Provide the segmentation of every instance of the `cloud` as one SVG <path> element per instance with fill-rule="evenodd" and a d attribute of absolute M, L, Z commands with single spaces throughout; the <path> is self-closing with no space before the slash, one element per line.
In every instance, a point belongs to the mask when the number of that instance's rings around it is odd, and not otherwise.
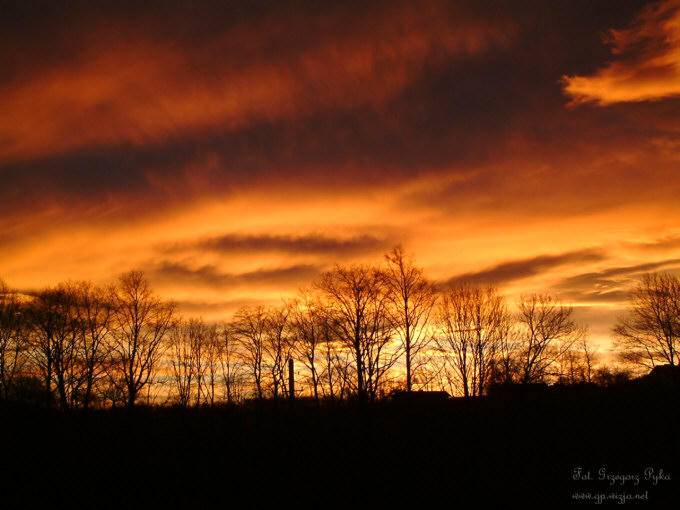
<path fill-rule="evenodd" d="M 478 19 L 454 24 L 439 1 L 423 4 L 375 5 L 353 13 L 337 5 L 324 11 L 309 8 L 296 13 L 272 6 L 258 18 L 242 15 L 241 24 L 203 34 L 197 33 L 215 13 L 199 9 L 195 17 L 206 16 L 200 25 L 184 27 L 184 37 L 171 36 L 147 18 L 144 32 L 136 34 L 134 23 L 117 19 L 118 38 L 108 30 L 103 37 L 97 30 L 104 20 L 91 19 L 90 28 L 76 58 L 44 63 L 31 74 L 19 74 L 0 90 L 0 161 L 9 162 L 63 153 L 93 146 L 138 146 L 204 135 L 208 131 L 228 132 L 256 124 L 340 109 L 370 107 L 379 108 L 420 76 L 426 68 L 448 60 L 449 56 L 476 54 L 509 37 L 509 28 Z M 171 26 L 180 22 L 171 15 L 162 17 Z"/>
<path fill-rule="evenodd" d="M 611 267 L 601 271 L 584 273 L 568 277 L 555 284 L 553 288 L 567 299 L 579 302 L 625 303 L 629 298 L 630 289 L 637 283 L 644 273 L 669 271 L 674 272 L 680 272 L 680 259 L 668 259 L 660 261 L 624 266 Z"/>
<path fill-rule="evenodd" d="M 603 66 L 594 73 L 586 76 L 567 76 L 563 78 L 565 94 L 571 97 L 569 105 L 576 106 L 585 103 L 593 103 L 600 106 L 605 106 L 621 102 L 632 102 L 651 101 L 680 96 L 680 0 L 667 0 L 647 6 L 635 19 L 629 28 L 621 30 L 610 30 L 606 41 L 611 45 L 615 59 Z"/>
<path fill-rule="evenodd" d="M 191 316 L 199 316 L 211 317 L 222 321 L 226 315 L 244 307 L 252 307 L 262 305 L 267 305 L 278 304 L 279 299 L 274 301 L 266 299 L 250 299 L 245 298 L 241 299 L 235 299 L 219 301 L 185 300 L 177 300 L 175 303 L 180 311 Z"/>
<path fill-rule="evenodd" d="M 628 246 L 640 250 L 648 252 L 657 252 L 672 251 L 680 249 L 680 236 L 673 236 L 669 235 L 661 238 L 649 241 L 632 242 L 624 243 Z"/>
<path fill-rule="evenodd" d="M 466 282 L 482 285 L 498 285 L 538 275 L 558 267 L 566 265 L 601 261 L 607 257 L 601 249 L 584 249 L 556 255 L 543 255 L 527 259 L 506 262 L 482 271 L 458 275 L 446 281 L 444 285 Z"/>
<path fill-rule="evenodd" d="M 290 2 L 249 2 L 247 6 L 224 3 L 188 7 L 175 3 L 160 10 L 153 2 L 118 2 L 103 10 L 82 4 L 36 13 L 30 2 L 16 7 L 0 23 L 0 43 L 9 50 L 0 54 L 0 201 L 5 207 L 0 222 L 15 223 L 18 217 L 53 209 L 53 223 L 104 216 L 126 219 L 213 198 L 226 198 L 243 189 L 263 186 L 330 191 L 368 185 L 386 185 L 443 158 L 448 143 L 439 126 L 445 119 L 415 124 L 411 116 L 424 108 L 437 113 L 439 99 L 428 94 L 433 83 L 449 94 L 440 76 L 450 76 L 456 63 L 465 63 L 509 45 L 516 31 L 517 20 L 483 16 L 471 8 L 435 0 L 415 5 L 409 2 Z M 460 123 L 477 117 L 471 110 Z"/>
<path fill-rule="evenodd" d="M 433 1 L 415 6 L 407 2 L 295 4 L 295 9 L 265 2 L 259 8 L 203 7 L 189 13 L 175 5 L 160 17 L 152 5 L 129 3 L 98 16 L 90 10 L 51 14 L 63 24 L 33 26 L 43 42 L 31 50 L 30 15 L 2 26 L 9 47 L 24 54 L 8 63 L 7 81 L 0 80 L 0 109 L 8 114 L 0 117 L 0 147 L 5 142 L 6 158 L 0 157 L 0 201 L 7 206 L 7 224 L 50 207 L 54 212 L 51 222 L 107 217 L 126 220 L 211 200 L 226 200 L 245 190 L 268 187 L 296 196 L 303 190 L 329 196 L 348 190 L 389 189 L 426 175 L 469 178 L 465 183 L 406 201 L 404 206 L 424 204 L 452 214 L 478 207 L 554 215 L 606 207 L 630 200 L 646 201 L 654 189 L 675 197 L 677 182 L 667 178 L 677 165 L 667 170 L 650 156 L 644 178 L 616 161 L 593 165 L 626 147 L 625 161 L 638 157 L 647 135 L 636 128 L 597 117 L 576 122 L 564 110 L 557 80 L 574 59 L 592 61 L 589 43 L 602 22 L 625 16 L 623 7 L 604 14 L 587 2 L 558 9 L 543 2 L 470 4 Z"/>
<path fill-rule="evenodd" d="M 195 269 L 182 263 L 170 262 L 163 262 L 148 270 L 148 272 L 153 280 L 163 284 L 174 284 L 194 288 L 199 287 L 228 290 L 233 287 L 292 287 L 305 285 L 317 278 L 321 271 L 317 266 L 301 264 L 287 267 L 268 269 L 261 269 L 243 273 L 225 273 L 215 266 L 211 265 L 204 265 Z"/>
<path fill-rule="evenodd" d="M 164 253 L 175 253 L 193 250 L 214 252 L 222 254 L 275 252 L 297 255 L 329 255 L 340 257 L 352 255 L 372 253 L 386 250 L 395 243 L 389 239 L 376 237 L 368 234 L 363 234 L 348 238 L 334 238 L 318 234 L 296 235 L 259 235 L 227 234 L 220 236 L 203 239 L 193 242 L 176 243 L 162 248 Z"/>

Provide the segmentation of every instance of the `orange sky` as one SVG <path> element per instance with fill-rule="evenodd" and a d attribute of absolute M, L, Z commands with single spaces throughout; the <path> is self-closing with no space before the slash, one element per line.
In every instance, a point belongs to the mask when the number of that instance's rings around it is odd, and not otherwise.
<path fill-rule="evenodd" d="M 556 5 L 538 0 L 517 2 L 310 2 L 195 5 L 119 2 L 101 9 L 79 1 L 65 6 L 26 1 L 0 7 L 0 235 L 0 279 L 26 292 L 71 278 L 103 283 L 132 268 L 144 269 L 157 291 L 178 301 L 184 313 L 220 320 L 242 305 L 276 301 L 309 284 L 335 263 L 379 261 L 393 245 L 401 242 L 436 281 L 444 283 L 462 278 L 497 285 L 512 299 L 522 292 L 551 292 L 576 306 L 579 319 L 590 325 L 592 337 L 603 342 L 626 302 L 626 291 L 645 271 L 680 271 L 680 1 L 575 1 Z"/>

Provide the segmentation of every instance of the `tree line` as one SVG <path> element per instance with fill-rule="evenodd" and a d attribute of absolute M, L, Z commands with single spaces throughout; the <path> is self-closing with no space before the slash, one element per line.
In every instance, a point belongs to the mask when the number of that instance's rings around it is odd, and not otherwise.
<path fill-rule="evenodd" d="M 180 316 L 173 302 L 160 299 L 140 270 L 122 274 L 115 285 L 104 287 L 85 282 L 67 282 L 29 294 L 17 293 L 0 281 L 0 399 L 28 400 L 65 409 L 113 405 L 133 406 L 139 402 L 172 402 L 183 406 L 239 402 L 249 398 L 284 398 L 305 396 L 316 401 L 355 398 L 361 401 L 373 401 L 393 391 L 435 390 L 466 397 L 485 395 L 493 384 L 571 383 L 610 383 L 614 375 L 589 342 L 586 328 L 576 323 L 572 307 L 547 294 L 522 294 L 512 310 L 498 288 L 459 283 L 442 288 L 434 284 L 399 245 L 388 253 L 381 264 L 337 265 L 310 286 L 275 306 L 244 307 L 235 312 L 231 320 L 221 324 Z M 619 357 L 632 364 L 651 368 L 659 364 L 678 365 L 677 342 L 680 332 L 680 282 L 674 275 L 646 275 L 632 292 L 629 312 L 614 328 Z"/>

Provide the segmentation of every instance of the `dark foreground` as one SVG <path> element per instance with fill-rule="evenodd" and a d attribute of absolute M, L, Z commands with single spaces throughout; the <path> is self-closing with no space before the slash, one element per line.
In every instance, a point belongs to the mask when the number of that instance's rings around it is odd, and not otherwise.
<path fill-rule="evenodd" d="M 680 494 L 678 393 L 632 387 L 602 389 L 591 387 L 553 388 L 541 391 L 510 391 L 477 399 L 440 402 L 386 402 L 362 406 L 351 404 L 315 406 L 301 401 L 291 408 L 286 402 L 208 409 L 144 408 L 62 413 L 41 408 L 4 404 L 0 408 L 3 446 L 3 496 L 7 502 L 16 498 L 27 506 L 33 498 L 47 496 L 51 502 L 80 502 L 96 508 L 100 502 L 121 502 L 128 508 L 166 505 L 195 507 L 210 500 L 212 508 L 262 507 L 272 500 L 300 507 L 355 507 L 375 503 L 422 501 L 418 508 L 474 508 L 489 501 L 503 506 L 518 501 L 523 508 L 598 507 L 598 503 L 640 508 L 677 503 Z"/>

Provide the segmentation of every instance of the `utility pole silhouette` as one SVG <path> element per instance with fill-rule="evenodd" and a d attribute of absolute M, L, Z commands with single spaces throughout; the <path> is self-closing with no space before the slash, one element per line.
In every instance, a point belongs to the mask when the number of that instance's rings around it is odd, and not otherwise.
<path fill-rule="evenodd" d="M 295 395 L 294 371 L 294 360 L 291 358 L 289 358 L 288 363 L 289 394 L 289 398 L 292 404 L 293 399 L 294 401 Z"/>

